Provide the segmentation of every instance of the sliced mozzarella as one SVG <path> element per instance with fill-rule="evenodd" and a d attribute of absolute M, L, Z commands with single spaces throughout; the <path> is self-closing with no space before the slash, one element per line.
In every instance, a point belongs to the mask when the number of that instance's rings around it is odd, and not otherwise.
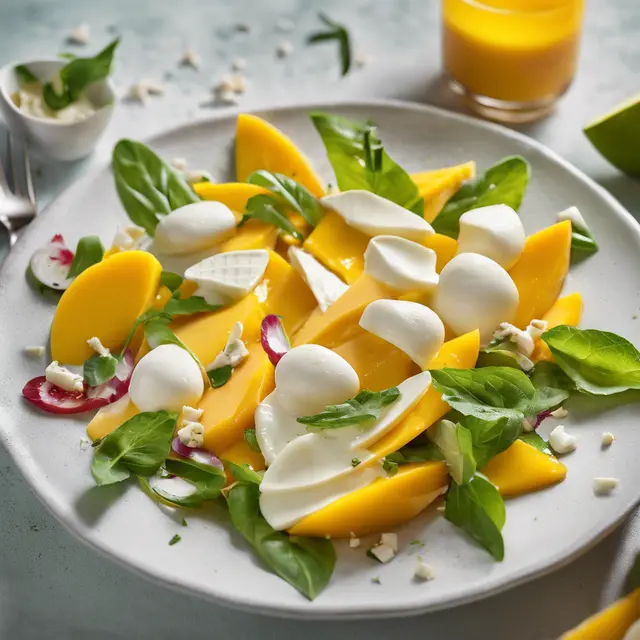
<path fill-rule="evenodd" d="M 290 246 L 288 252 L 289 261 L 310 288 L 316 299 L 320 308 L 323 313 L 348 289 L 348 285 L 326 268 L 314 257 L 298 247 Z"/>
<path fill-rule="evenodd" d="M 294 348 L 287 352 L 278 363 L 275 373 L 276 393 L 279 402 L 284 409 L 295 416 L 313 415 L 322 411 L 329 405 L 338 404 L 356 395 L 359 390 L 359 379 L 355 370 L 344 358 L 323 346 L 308 344 Z"/>
<path fill-rule="evenodd" d="M 155 231 L 154 246 L 157 251 L 169 255 L 177 255 L 201 251 L 213 246 L 232 236 L 235 232 L 236 225 L 235 218 L 231 210 L 224 204 L 213 201 L 202 201 L 181 207 L 173 211 L 168 215 L 161 217 Z"/>
<path fill-rule="evenodd" d="M 445 331 L 442 321 L 434 311 L 422 304 L 410 301 L 382 299 L 371 303 L 365 308 L 359 323 L 362 328 L 394 345 L 404 352 L 421 368 L 425 368 L 429 362 L 441 348 L 444 341 Z"/>
<path fill-rule="evenodd" d="M 263 277 L 269 262 L 269 254 L 267 250 L 245 250 L 225 252 L 211 256 L 186 269 L 185 274 L 186 279 L 195 281 L 199 286 L 198 292 L 208 300 L 237 300 L 249 294 L 257 285 Z"/>
<path fill-rule="evenodd" d="M 154 411 L 163 410 L 180 412 L 184 405 L 197 406 L 205 389 L 201 371 L 196 362 L 186 350 L 176 345 L 169 344 L 159 346 L 148 353 L 140 360 L 134 369 L 129 388 L 129 395 L 135 406 L 142 411 Z"/>
<path fill-rule="evenodd" d="M 487 344 L 501 322 L 511 322 L 515 316 L 519 299 L 518 290 L 508 273 L 494 261 L 482 255 L 471 253 L 464 253 L 456 256 L 446 265 L 440 274 L 439 284 L 434 295 L 433 304 L 435 310 L 445 324 L 458 336 L 479 328 L 482 344 Z"/>
<path fill-rule="evenodd" d="M 364 272 L 380 282 L 400 292 L 413 291 L 429 291 L 434 290 L 438 282 L 438 275 L 436 271 L 437 256 L 435 251 L 417 243 L 397 236 L 384 235 L 372 238 L 368 245 L 364 255 Z"/>
<path fill-rule="evenodd" d="M 557 214 L 557 220 L 560 222 L 569 220 L 576 231 L 589 234 L 591 233 L 589 227 L 581 213 L 577 207 L 573 206 L 562 211 Z"/>
<path fill-rule="evenodd" d="M 336 194 L 324 196 L 321 201 L 324 206 L 334 211 L 343 218 L 348 225 L 371 237 L 382 235 L 389 235 L 398 236 L 421 243 L 434 233 L 433 228 L 426 220 L 401 206 L 394 203 L 371 192 L 362 190 L 351 190 Z"/>
<path fill-rule="evenodd" d="M 470 210 L 460 217 L 460 231 L 458 239 L 458 253 L 476 253 L 490 258 L 507 270 L 511 268 L 518 260 L 523 250 L 525 241 L 525 231 L 518 214 L 509 206 L 502 204 L 498 204 Z"/>

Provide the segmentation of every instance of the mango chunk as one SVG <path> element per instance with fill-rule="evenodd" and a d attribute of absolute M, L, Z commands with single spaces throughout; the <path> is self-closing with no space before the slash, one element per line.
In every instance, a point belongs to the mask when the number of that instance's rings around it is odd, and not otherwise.
<path fill-rule="evenodd" d="M 570 266 L 571 226 L 570 221 L 564 221 L 546 228 L 528 237 L 522 255 L 516 264 L 509 272 L 519 292 L 519 304 L 513 324 L 523 330 L 534 319 L 541 319 L 550 309 L 559 295 Z"/>
<path fill-rule="evenodd" d="M 436 266 L 436 270 L 439 274 L 446 264 L 457 254 L 458 248 L 458 244 L 456 240 L 444 235 L 435 233 L 431 236 L 423 243 L 425 247 L 430 248 L 435 251 L 437 257 Z"/>
<path fill-rule="evenodd" d="M 252 428 L 256 407 L 274 389 L 274 368 L 258 342 L 248 346 L 249 354 L 245 362 L 234 371 L 228 383 L 216 389 L 211 388 L 206 391 L 198 407 L 204 410 L 201 421 L 205 429 L 204 447 L 218 455 L 242 439 L 245 429 Z"/>
<path fill-rule="evenodd" d="M 235 236 L 227 240 L 219 245 L 218 249 L 219 253 L 231 251 L 263 249 L 274 249 L 278 236 L 278 231 L 275 226 L 256 220 L 248 220 L 243 226 L 239 228 Z"/>
<path fill-rule="evenodd" d="M 242 439 L 236 442 L 226 449 L 218 453 L 221 460 L 227 460 L 239 465 L 248 464 L 256 471 L 264 470 L 265 466 L 265 460 L 261 453 L 257 452 L 250 448 L 243 436 Z"/>
<path fill-rule="evenodd" d="M 240 213 L 244 213 L 247 201 L 255 195 L 266 194 L 271 193 L 266 189 L 256 185 L 241 182 L 223 183 L 201 182 L 193 185 L 194 190 L 202 199 L 221 202 L 235 212 Z"/>
<path fill-rule="evenodd" d="M 580 323 L 582 314 L 583 304 L 582 298 L 580 293 L 574 293 L 558 299 L 547 313 L 541 318 L 548 323 L 548 329 L 561 325 L 576 326 Z M 534 363 L 540 361 L 549 361 L 554 360 L 551 352 L 545 342 L 540 339 L 537 339 L 535 349 L 531 358 Z"/>
<path fill-rule="evenodd" d="M 390 289 L 367 275 L 362 275 L 324 313 L 314 312 L 305 323 L 295 337 L 294 346 L 307 343 L 313 343 L 332 348 L 364 332 L 358 325 L 363 310 L 369 303 L 382 298 L 394 298 Z"/>
<path fill-rule="evenodd" d="M 463 182 L 475 177 L 475 162 L 471 161 L 466 163 L 436 170 L 416 173 L 411 176 L 425 202 L 424 217 L 428 222 L 432 222 L 452 195 L 459 189 Z"/>
<path fill-rule="evenodd" d="M 548 455 L 520 440 L 516 440 L 508 449 L 495 457 L 484 467 L 483 472 L 498 488 L 504 497 L 510 497 L 539 490 L 561 482 L 566 476 L 567 470 L 565 466 L 554 457 Z"/>
<path fill-rule="evenodd" d="M 309 161 L 289 138 L 282 132 L 264 120 L 254 115 L 246 114 L 239 114 L 237 121 L 235 151 L 236 169 L 236 178 L 238 182 L 245 182 L 250 174 L 257 170 L 262 169 L 283 174 L 295 180 L 306 187 L 312 194 L 318 197 L 324 195 L 325 189 L 322 181 L 312 167 Z"/>
<path fill-rule="evenodd" d="M 348 538 L 352 533 L 358 536 L 393 530 L 416 516 L 427 507 L 448 484 L 448 475 L 445 462 L 425 462 L 400 466 L 397 474 L 388 478 L 379 478 L 370 484 L 344 496 L 297 522 L 288 532 L 293 535 L 321 537 L 328 535 L 339 538 Z"/>
<path fill-rule="evenodd" d="M 563 635 L 559 640 L 622 640 L 629 629 L 640 616 L 640 589 L 637 589 L 630 594 L 614 603 L 604 610 L 592 616 L 576 627 Z"/>
<path fill-rule="evenodd" d="M 374 454 L 373 460 L 378 460 L 392 452 L 396 451 L 408 443 L 445 415 L 450 409 L 449 405 L 443 401 L 441 395 L 434 387 L 430 386 L 427 392 L 410 415 L 399 425 L 375 443 L 369 448 Z M 446 342 L 426 369 L 453 368 L 471 368 L 475 366 L 478 357 L 480 345 L 479 332 L 476 330 Z"/>
<path fill-rule="evenodd" d="M 139 413 L 139 409 L 130 401 L 128 393 L 119 400 L 98 410 L 98 411 L 90 422 L 87 427 L 87 433 L 91 440 L 94 441 L 103 438 L 131 418 Z"/>
<path fill-rule="evenodd" d="M 96 335 L 108 349 L 116 351 L 122 346 L 136 318 L 144 312 L 154 300 L 159 284 L 162 267 L 156 258 L 149 253 L 141 251 L 127 251 L 113 255 L 108 259 L 94 265 L 80 274 L 62 296 L 55 312 L 51 330 L 51 349 L 53 359 L 65 364 L 80 365 L 95 352 L 85 342 Z"/>

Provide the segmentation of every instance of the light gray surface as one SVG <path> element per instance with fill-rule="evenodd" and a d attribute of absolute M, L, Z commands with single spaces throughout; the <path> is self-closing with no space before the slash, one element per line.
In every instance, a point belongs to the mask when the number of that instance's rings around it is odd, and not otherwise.
<path fill-rule="evenodd" d="M 225 71 L 235 55 L 247 57 L 250 88 L 241 106 L 247 107 L 307 99 L 391 97 L 455 106 L 439 79 L 438 2 L 421 0 L 386 2 L 284 0 L 261 2 L 172 2 L 119 0 L 103 3 L 0 0 L 0 63 L 65 50 L 64 35 L 77 23 L 86 20 L 93 26 L 95 47 L 101 46 L 112 36 L 106 29 L 115 24 L 124 37 L 115 81 L 123 87 L 146 76 L 172 72 L 165 97 L 151 99 L 147 108 L 121 103 L 103 146 L 83 167 L 50 166 L 39 162 L 38 194 L 42 203 L 63 187 L 77 171 L 107 158 L 114 140 L 122 136 L 141 137 L 207 113 L 199 104 L 207 99 L 211 81 Z M 75 542 L 33 498 L 4 455 L 0 454 L 1 517 L 0 522 L 0 638 L 94 638 L 169 637 L 288 638 L 351 637 L 355 632 L 373 638 L 397 637 L 441 639 L 475 637 L 537 639 L 552 638 L 616 596 L 626 566 L 638 546 L 640 519 L 636 518 L 579 560 L 550 576 L 487 601 L 446 612 L 403 621 L 332 623 L 282 621 L 237 613 L 165 590 L 133 576 Z M 590 3 L 579 79 L 554 116 L 540 123 L 520 128 L 565 156 L 606 187 L 637 215 L 640 185 L 610 169 L 582 136 L 579 127 L 637 90 L 638 79 L 640 7 L 635 0 Z M 328 14 L 351 25 L 361 48 L 374 59 L 370 64 L 343 81 L 338 80 L 336 54 L 331 47 L 303 48 L 304 35 L 314 27 L 316 7 L 321 5 Z M 184 43 L 190 43 L 204 56 L 202 71 L 175 68 Z M 280 39 L 290 39 L 297 48 L 296 56 L 276 62 L 274 51 Z M 280 34 L 273 26 L 282 17 L 292 18 L 298 26 L 293 33 Z M 254 28 L 250 35 L 234 33 L 234 23 L 248 22 Z"/>

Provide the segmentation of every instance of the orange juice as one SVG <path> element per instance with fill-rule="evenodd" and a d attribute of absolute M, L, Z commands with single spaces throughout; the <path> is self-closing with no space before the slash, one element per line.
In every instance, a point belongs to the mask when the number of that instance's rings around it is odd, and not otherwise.
<path fill-rule="evenodd" d="M 463 91 L 480 101 L 484 98 L 533 107 L 550 104 L 567 89 L 576 69 L 584 0 L 443 0 L 443 52 L 445 69 Z"/>

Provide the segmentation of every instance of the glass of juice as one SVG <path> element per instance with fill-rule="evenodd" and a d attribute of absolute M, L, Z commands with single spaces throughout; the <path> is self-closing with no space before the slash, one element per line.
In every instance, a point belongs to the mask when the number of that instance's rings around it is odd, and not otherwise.
<path fill-rule="evenodd" d="M 504 122 L 527 122 L 543 117 L 551 111 L 556 101 L 569 87 L 576 69 L 584 4 L 584 0 L 442 0 L 443 24 L 443 51 L 444 67 L 454 91 L 463 95 L 471 108 L 485 117 Z"/>

